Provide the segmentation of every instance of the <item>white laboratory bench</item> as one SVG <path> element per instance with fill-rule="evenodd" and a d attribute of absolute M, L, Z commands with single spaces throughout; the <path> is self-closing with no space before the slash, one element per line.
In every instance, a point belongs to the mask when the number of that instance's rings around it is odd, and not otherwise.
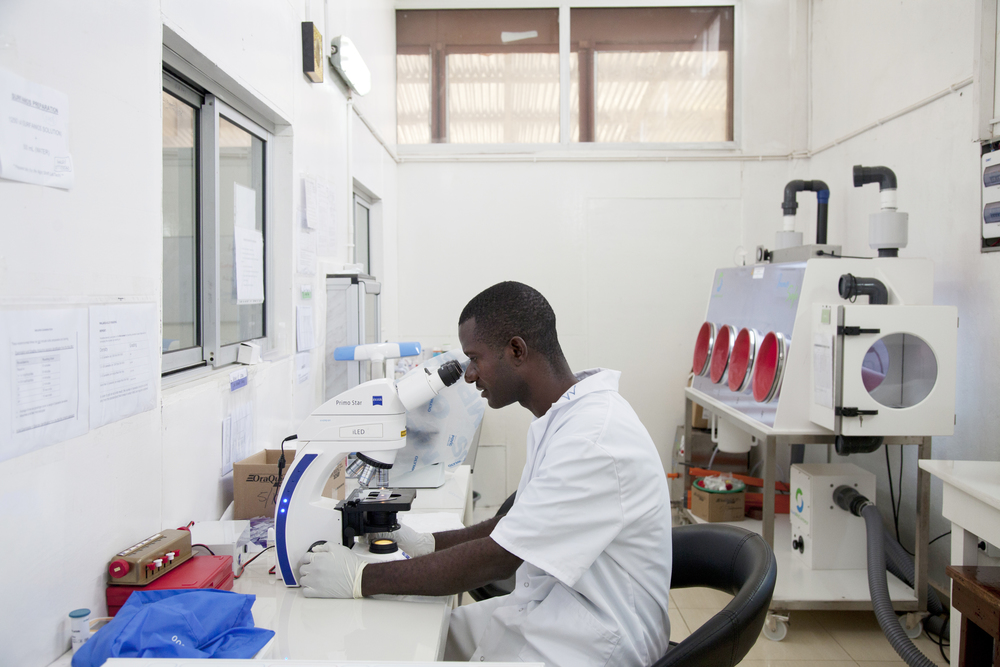
<path fill-rule="evenodd" d="M 252 611 L 256 626 L 274 630 L 276 634 L 263 658 L 282 660 L 362 661 L 366 664 L 411 662 L 426 663 L 443 660 L 450 613 L 456 597 L 342 600 L 305 598 L 299 588 L 288 588 L 268 571 L 275 561 L 271 551 L 247 566 L 242 577 L 234 582 L 233 591 L 257 596 Z M 419 489 L 410 513 L 403 513 L 401 519 L 419 529 L 427 523 L 419 520 L 407 521 L 407 514 L 422 515 L 446 529 L 458 528 L 471 522 L 472 510 L 471 470 L 464 465 L 446 474 L 446 483 L 438 489 Z M 49 667 L 70 665 L 71 653 L 67 652 Z M 149 659 L 137 659 L 119 664 L 150 665 Z M 355 480 L 348 480 L 347 495 L 356 487 Z M 201 663 L 185 660 L 176 662 L 177 666 Z M 241 665 L 271 663 L 240 661 Z"/>
<path fill-rule="evenodd" d="M 981 539 L 995 545 L 1000 545 L 1000 462 L 983 461 L 920 460 L 919 467 L 943 482 L 942 515 L 952 523 L 951 546 L 951 565 L 978 565 L 978 544 Z M 951 635 L 955 646 L 960 635 L 961 615 L 953 606 L 951 612 Z"/>

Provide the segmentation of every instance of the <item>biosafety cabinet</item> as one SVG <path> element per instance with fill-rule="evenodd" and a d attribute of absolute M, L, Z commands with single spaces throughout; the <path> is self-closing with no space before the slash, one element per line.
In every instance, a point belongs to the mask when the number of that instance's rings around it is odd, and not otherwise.
<path fill-rule="evenodd" d="M 839 246 L 826 244 L 826 217 L 831 193 L 823 181 L 790 181 L 784 190 L 784 228 L 777 233 L 774 251 L 759 246 L 756 265 L 717 269 L 709 292 L 705 318 L 694 338 L 691 387 L 686 388 L 685 443 L 691 443 L 691 420 L 695 404 L 713 415 L 713 440 L 721 452 L 747 455 L 748 465 L 762 470 L 761 520 L 746 519 L 738 525 L 758 531 L 774 547 L 778 576 L 764 635 L 779 641 L 787 631 L 785 612 L 797 609 L 872 609 L 867 574 L 860 559 L 821 545 L 831 536 L 811 522 L 822 519 L 845 525 L 830 534 L 863 537 L 863 525 L 846 526 L 861 519 L 833 509 L 832 491 L 851 463 L 837 455 L 873 452 L 885 445 L 913 445 L 918 459 L 931 459 L 931 436 L 948 436 L 954 433 L 958 313 L 956 307 L 934 304 L 932 261 L 898 256 L 908 239 L 908 215 L 897 210 L 896 176 L 889 168 L 856 166 L 853 171 L 855 187 L 878 182 L 881 209 L 869 217 L 869 244 L 878 257 L 844 257 Z M 889 594 L 896 611 L 918 612 L 927 609 L 929 502 L 930 476 L 920 469 L 917 476 L 915 580 L 912 586 L 889 575 Z M 796 194 L 805 191 L 817 193 L 816 245 L 802 245 L 802 233 L 795 231 Z M 788 514 L 775 512 L 777 447 L 802 445 L 805 461 L 782 473 L 781 493 L 788 493 Z M 874 479 L 858 467 L 852 483 L 874 499 Z"/>

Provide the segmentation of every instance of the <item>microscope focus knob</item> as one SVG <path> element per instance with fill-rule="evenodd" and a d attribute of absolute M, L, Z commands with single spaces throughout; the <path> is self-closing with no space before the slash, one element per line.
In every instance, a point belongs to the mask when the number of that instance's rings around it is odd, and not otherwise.
<path fill-rule="evenodd" d="M 804 539 L 800 536 L 792 540 L 792 546 L 793 550 L 797 550 L 801 553 L 804 553 Z"/>

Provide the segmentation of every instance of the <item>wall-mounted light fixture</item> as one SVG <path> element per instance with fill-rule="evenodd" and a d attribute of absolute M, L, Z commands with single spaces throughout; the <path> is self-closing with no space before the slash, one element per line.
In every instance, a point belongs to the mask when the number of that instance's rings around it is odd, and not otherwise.
<path fill-rule="evenodd" d="M 349 87 L 359 95 L 366 95 L 371 90 L 371 75 L 359 52 L 353 43 L 348 37 L 342 35 L 332 39 L 330 60 L 331 64 Z"/>
<path fill-rule="evenodd" d="M 303 71 L 310 80 L 316 83 L 321 83 L 324 79 L 323 44 L 323 37 L 313 22 L 302 22 Z"/>

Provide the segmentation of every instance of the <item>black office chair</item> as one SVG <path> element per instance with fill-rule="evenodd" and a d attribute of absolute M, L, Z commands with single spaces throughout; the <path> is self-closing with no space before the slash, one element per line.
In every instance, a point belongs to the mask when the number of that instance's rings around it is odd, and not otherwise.
<path fill-rule="evenodd" d="M 773 551 L 758 534 L 730 525 L 699 524 L 672 528 L 673 562 L 670 589 L 697 587 L 707 587 L 734 595 L 733 600 L 704 624 L 696 629 L 685 639 L 669 649 L 665 656 L 651 667 L 672 667 L 676 665 L 723 667 L 736 665 L 744 658 L 756 641 L 764 624 L 775 585 L 777 569 Z"/>
<path fill-rule="evenodd" d="M 756 641 L 764 624 L 776 581 L 777 567 L 773 552 L 760 535 L 735 526 L 712 524 L 700 524 L 672 528 L 672 545 L 673 559 L 670 589 L 697 587 L 711 588 L 735 595 L 730 603 L 679 643 L 671 642 L 671 647 L 663 658 L 654 663 L 651 667 L 695 666 L 724 667 L 736 665 L 744 658 Z M 506 580 L 494 582 L 468 592 L 477 601 L 508 594 L 514 589 L 514 577 Z M 497 512 L 497 517 L 506 514 L 515 501 L 512 494 Z"/>
<path fill-rule="evenodd" d="M 495 581 L 467 592 L 477 602 L 491 598 L 506 595 L 513 591 L 515 583 L 515 577 L 513 576 L 507 579 Z M 495 515 L 497 517 L 506 515 L 514 504 L 516 493 L 510 495 L 499 508 Z"/>

